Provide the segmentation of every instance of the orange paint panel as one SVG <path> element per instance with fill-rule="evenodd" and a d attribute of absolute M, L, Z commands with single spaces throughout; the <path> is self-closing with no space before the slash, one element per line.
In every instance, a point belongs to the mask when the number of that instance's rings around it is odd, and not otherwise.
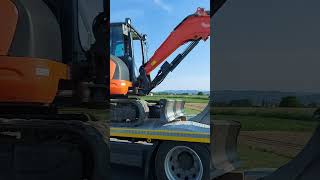
<path fill-rule="evenodd" d="M 110 80 L 110 94 L 113 95 L 126 95 L 128 92 L 129 87 L 132 87 L 132 83 L 128 81 L 124 80 Z"/>
<path fill-rule="evenodd" d="M 27 103 L 37 103 L 50 104 L 54 99 L 56 95 L 58 89 L 59 79 L 67 79 L 67 65 L 54 61 L 41 59 L 21 57 L 14 57 L 0 56 L 0 102 L 14 103 L 18 102 Z"/>
<path fill-rule="evenodd" d="M 0 0 L 0 25 L 1 23 L 0 32 L 0 56 L 3 55 L 7 55 L 12 41 L 14 36 L 17 23 L 18 19 L 18 12 L 14 4 L 9 0 Z"/>

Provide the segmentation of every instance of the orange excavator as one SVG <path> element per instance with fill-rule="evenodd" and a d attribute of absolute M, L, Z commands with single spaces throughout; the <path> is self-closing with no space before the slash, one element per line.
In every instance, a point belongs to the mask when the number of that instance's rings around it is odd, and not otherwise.
<path fill-rule="evenodd" d="M 1 163 L 0 179 L 10 180 L 15 179 L 32 180 L 43 179 L 52 180 L 56 179 L 65 180 L 94 180 L 109 179 L 110 174 L 109 167 L 108 129 L 106 125 L 106 118 L 100 121 L 99 117 L 93 117 L 89 111 L 98 111 L 105 112 L 108 107 L 108 90 L 109 84 L 107 76 L 109 65 L 106 61 L 108 57 L 106 40 L 108 33 L 106 27 L 107 18 L 106 14 L 107 4 L 105 0 L 0 0 L 0 7 L 0 145 Z M 89 113 L 82 113 L 86 108 Z M 83 111 L 75 110 L 75 108 L 82 109 Z"/>
<path fill-rule="evenodd" d="M 150 104 L 136 97 L 142 95 L 147 95 L 165 79 L 168 74 L 176 68 L 179 64 L 198 43 L 201 40 L 207 40 L 210 35 L 210 12 L 206 11 L 202 8 L 198 8 L 196 12 L 188 16 L 178 25 L 174 29 L 149 60 L 146 60 L 146 52 L 145 48 L 146 40 L 146 36 L 139 33 L 133 26 L 129 18 L 128 17 L 124 23 L 110 23 L 110 82 L 111 106 L 113 114 L 112 122 L 126 126 L 141 124 L 147 117 L 159 116 L 159 114 L 155 115 L 155 106 L 151 106 Z M 141 45 L 142 63 L 139 69 L 139 74 L 136 76 L 135 67 L 135 60 L 133 46 L 137 42 Z M 189 43 L 185 50 L 174 58 L 172 62 L 164 62 L 170 55 L 183 45 L 187 44 Z M 152 80 L 150 75 L 161 63 L 162 65 L 156 76 Z"/>

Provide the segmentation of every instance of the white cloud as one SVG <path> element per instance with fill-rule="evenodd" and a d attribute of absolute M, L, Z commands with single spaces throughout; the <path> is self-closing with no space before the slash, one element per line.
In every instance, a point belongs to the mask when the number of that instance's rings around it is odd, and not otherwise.
<path fill-rule="evenodd" d="M 131 18 L 132 20 L 136 19 L 140 19 L 139 18 L 144 16 L 144 12 L 143 10 L 133 9 L 128 9 L 124 10 L 117 10 L 111 11 L 111 22 L 121 21 L 119 22 L 121 22 L 125 20 L 125 18 Z"/>
<path fill-rule="evenodd" d="M 168 12 L 171 12 L 172 11 L 172 7 L 167 3 L 163 2 L 163 0 L 153 0 L 154 3 L 158 6 L 164 10 Z"/>

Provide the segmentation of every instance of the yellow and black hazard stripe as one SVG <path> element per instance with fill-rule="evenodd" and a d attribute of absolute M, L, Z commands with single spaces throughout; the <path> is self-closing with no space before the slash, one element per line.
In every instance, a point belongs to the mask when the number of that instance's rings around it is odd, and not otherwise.
<path fill-rule="evenodd" d="M 110 128 L 110 137 L 121 137 L 134 138 L 138 138 L 150 140 L 167 140 L 178 141 L 193 142 L 206 143 L 210 143 L 210 133 L 202 132 L 187 132 L 183 131 L 163 130 L 148 130 L 144 129 L 128 128 Z"/>

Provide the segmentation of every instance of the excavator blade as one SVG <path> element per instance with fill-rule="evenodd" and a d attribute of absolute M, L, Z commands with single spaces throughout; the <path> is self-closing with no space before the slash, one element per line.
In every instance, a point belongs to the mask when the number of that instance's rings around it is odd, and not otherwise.
<path fill-rule="evenodd" d="M 184 113 L 184 109 L 185 101 L 181 100 L 176 100 L 175 103 L 174 110 L 175 116 L 176 118 L 181 117 L 185 115 Z"/>
<path fill-rule="evenodd" d="M 163 122 L 169 122 L 174 120 L 180 117 L 184 116 L 184 106 L 185 102 L 181 100 L 163 99 L 161 99 L 159 103 L 160 105 L 160 120 Z"/>

